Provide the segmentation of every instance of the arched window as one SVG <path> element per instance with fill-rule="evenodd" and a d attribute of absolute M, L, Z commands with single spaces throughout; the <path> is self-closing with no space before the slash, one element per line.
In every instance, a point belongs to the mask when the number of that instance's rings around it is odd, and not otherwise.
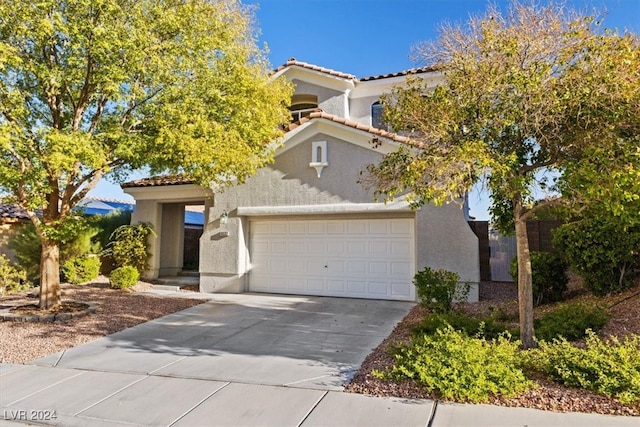
<path fill-rule="evenodd" d="M 382 129 L 386 129 L 388 127 L 384 123 L 382 119 L 383 109 L 383 104 L 379 101 L 377 101 L 371 105 L 371 125 L 376 128 Z"/>
<path fill-rule="evenodd" d="M 296 94 L 298 95 L 293 95 L 291 103 L 290 110 L 292 113 L 292 121 L 297 121 L 304 117 L 308 116 L 312 112 L 318 108 L 318 100 L 316 95 L 302 94 Z"/>

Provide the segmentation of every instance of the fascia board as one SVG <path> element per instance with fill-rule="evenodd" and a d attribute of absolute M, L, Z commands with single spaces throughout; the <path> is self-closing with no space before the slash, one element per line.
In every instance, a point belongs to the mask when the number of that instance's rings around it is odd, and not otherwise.
<path fill-rule="evenodd" d="M 418 77 L 424 80 L 429 87 L 432 87 L 445 82 L 444 75 L 440 72 L 431 72 L 433 73 L 418 74 L 414 74 L 407 76 L 400 76 L 389 78 L 378 79 L 369 81 L 357 82 L 356 87 L 351 91 L 350 96 L 351 99 L 372 96 L 379 96 L 385 93 L 389 93 L 395 87 L 400 87 L 404 86 L 408 77 Z"/>
<path fill-rule="evenodd" d="M 160 200 L 163 202 L 184 203 L 193 202 L 201 202 L 206 199 L 210 198 L 214 195 L 209 189 L 193 184 L 187 184 L 183 185 L 165 185 L 141 187 L 129 187 L 123 188 L 124 192 L 132 196 L 136 200 Z"/>
<path fill-rule="evenodd" d="M 237 207 L 237 215 L 244 216 L 256 217 L 260 216 L 295 215 L 341 214 L 355 214 L 405 212 L 414 212 L 406 200 L 396 200 L 388 203 L 345 203 L 310 205 L 290 205 L 268 206 L 257 206 Z"/>
<path fill-rule="evenodd" d="M 353 89 L 355 85 L 353 79 L 348 79 L 343 77 L 335 76 L 319 71 L 304 68 L 296 66 L 288 66 L 272 77 L 283 75 L 290 81 L 295 79 L 323 87 L 339 91 L 344 91 Z"/>

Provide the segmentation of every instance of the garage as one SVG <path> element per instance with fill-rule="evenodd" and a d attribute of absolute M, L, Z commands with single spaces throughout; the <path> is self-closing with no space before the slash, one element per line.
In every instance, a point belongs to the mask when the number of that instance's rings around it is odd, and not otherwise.
<path fill-rule="evenodd" d="M 255 220 L 250 222 L 250 262 L 249 291 L 260 292 L 412 301 L 416 298 L 412 281 L 415 269 L 414 219 L 410 218 L 361 219 Z"/>

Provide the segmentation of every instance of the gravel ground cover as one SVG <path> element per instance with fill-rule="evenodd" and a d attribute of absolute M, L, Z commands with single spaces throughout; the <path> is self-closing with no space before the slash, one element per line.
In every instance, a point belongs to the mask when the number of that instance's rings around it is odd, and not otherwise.
<path fill-rule="evenodd" d="M 378 379 L 371 374 L 373 370 L 387 371 L 395 362 L 388 348 L 400 342 L 409 343 L 412 326 L 418 324 L 425 315 L 425 310 L 418 305 L 399 323 L 391 334 L 368 356 L 350 384 L 346 387 L 346 391 L 376 396 L 390 396 L 404 398 L 437 398 L 427 392 L 418 384 L 412 381 L 395 382 Z M 537 388 L 532 389 L 513 399 L 495 398 L 489 403 L 502 406 L 523 407 L 564 412 L 580 412 L 632 416 L 640 416 L 640 405 L 624 405 L 617 401 L 585 390 L 565 387 L 551 382 L 543 378 L 536 378 Z M 609 308 L 611 320 L 600 332 L 603 337 L 612 335 L 621 338 L 631 333 L 640 334 L 640 282 L 633 288 L 621 294 L 604 298 L 596 298 L 585 291 L 576 277 L 571 277 L 568 293 L 573 301 L 592 302 L 604 302 Z M 481 303 L 463 304 L 458 307 L 467 312 L 487 315 L 497 309 L 505 313 L 518 314 L 517 301 L 513 299 L 517 294 L 516 284 L 508 282 L 490 282 L 480 284 Z M 535 309 L 535 317 L 553 308 L 552 304 Z"/>
<path fill-rule="evenodd" d="M 24 363 L 119 331 L 156 318 L 200 304 L 202 300 L 188 299 L 189 293 L 185 293 L 185 298 L 165 297 L 136 293 L 151 289 L 151 285 L 141 281 L 130 291 L 111 289 L 105 277 L 100 277 L 96 281 L 83 285 L 62 284 L 63 299 L 92 303 L 96 305 L 96 312 L 85 316 L 64 321 L 46 322 L 16 322 L 8 321 L 0 322 L 0 363 Z M 0 297 L 0 308 L 38 303 L 37 297 L 29 297 L 27 292 Z"/>

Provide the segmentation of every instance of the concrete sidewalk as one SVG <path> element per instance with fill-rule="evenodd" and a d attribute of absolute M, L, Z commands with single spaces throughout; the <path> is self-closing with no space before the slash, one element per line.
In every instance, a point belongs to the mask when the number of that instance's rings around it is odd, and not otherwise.
<path fill-rule="evenodd" d="M 401 302 L 241 294 L 217 296 L 212 301 L 35 361 L 27 365 L 0 365 L 0 425 L 123 426 L 412 426 L 603 426 L 638 426 L 639 418 L 550 412 L 483 405 L 437 404 L 433 401 L 369 397 L 341 392 L 343 384 L 348 381 L 370 351 L 381 342 L 413 305 Z"/>

